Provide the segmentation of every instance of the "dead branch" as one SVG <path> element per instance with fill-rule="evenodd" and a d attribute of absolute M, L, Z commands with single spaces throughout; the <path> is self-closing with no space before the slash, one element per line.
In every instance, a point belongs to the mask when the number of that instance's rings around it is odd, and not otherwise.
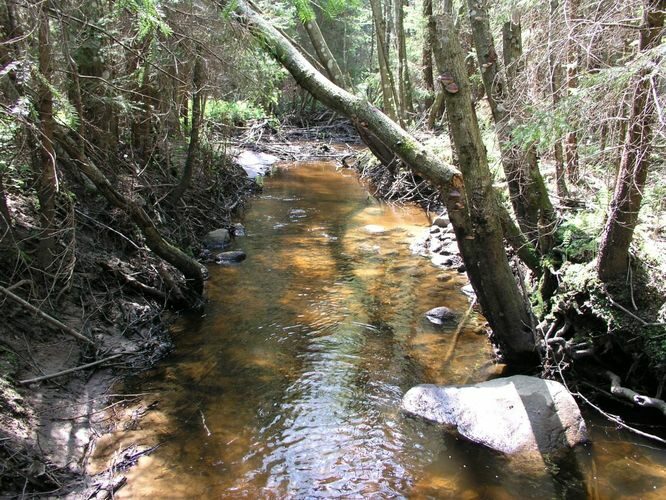
<path fill-rule="evenodd" d="M 85 342 L 94 346 L 94 342 L 80 333 L 32 305 L 6 288 L 1 286 L 0 287 L 0 292 L 38 315 L 48 323 L 60 329 L 69 335 Z"/>
<path fill-rule="evenodd" d="M 119 353 L 103 359 L 93 362 L 72 368 L 46 375 L 29 379 L 22 380 L 17 383 L 23 385 L 42 381 L 58 377 L 67 374 L 71 373 L 99 365 L 108 361 L 118 358 L 122 356 L 127 353 Z"/>
<path fill-rule="evenodd" d="M 614 395 L 633 402 L 635 404 L 642 407 L 650 407 L 658 409 L 660 411 L 666 416 L 666 404 L 663 400 L 642 395 L 628 388 L 622 386 L 620 377 L 611 371 L 605 371 L 604 374 L 610 380 L 611 386 L 610 392 Z"/>

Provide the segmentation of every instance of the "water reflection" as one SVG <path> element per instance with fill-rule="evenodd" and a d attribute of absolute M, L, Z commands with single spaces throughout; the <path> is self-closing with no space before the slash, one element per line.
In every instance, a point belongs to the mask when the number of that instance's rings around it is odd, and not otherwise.
<path fill-rule="evenodd" d="M 484 380 L 491 354 L 485 337 L 474 334 L 484 319 L 473 314 L 450 362 L 443 364 L 455 325 L 434 328 L 422 315 L 432 307 L 444 305 L 463 312 L 469 303 L 459 288 L 467 282 L 455 272 L 443 275 L 423 259 L 409 255 L 410 239 L 428 225 L 420 210 L 382 205 L 370 198 L 350 172 L 337 172 L 330 163 L 308 162 L 283 171 L 267 181 L 264 195 L 254 202 L 245 219 L 247 235 L 235 242 L 249 257 L 238 266 L 212 268 L 208 289 L 210 303 L 204 316 L 184 318 L 173 328 L 177 349 L 153 371 L 126 384 L 129 392 L 151 393 L 158 406 L 136 428 L 115 433 L 97 451 L 97 466 L 131 440 L 161 446 L 128 472 L 128 484 L 115 495 L 121 499 L 154 496 L 162 498 L 303 498 L 307 497 L 382 498 L 404 497 L 501 498 L 587 494 L 579 478 L 550 472 L 533 475 L 517 474 L 517 467 L 489 451 L 449 437 L 435 427 L 402 416 L 398 411 L 403 393 L 415 383 L 460 383 Z"/>

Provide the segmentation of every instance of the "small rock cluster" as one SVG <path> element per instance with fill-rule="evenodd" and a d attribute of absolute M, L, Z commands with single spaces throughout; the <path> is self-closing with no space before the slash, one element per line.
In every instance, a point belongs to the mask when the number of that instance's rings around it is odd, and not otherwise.
<path fill-rule="evenodd" d="M 239 223 L 235 223 L 230 229 L 222 228 L 209 232 L 203 240 L 203 248 L 199 256 L 201 261 L 208 263 L 215 263 L 223 265 L 233 264 L 241 262 L 246 259 L 246 253 L 240 250 L 228 250 L 219 252 L 219 250 L 225 250 L 231 245 L 232 237 L 241 237 L 246 235 L 244 226 Z"/>
<path fill-rule="evenodd" d="M 449 219 L 447 215 L 440 215 L 433 220 L 431 227 L 412 243 L 411 248 L 413 253 L 428 257 L 436 267 L 447 269 L 454 269 L 462 273 L 466 271 L 462 258 L 459 251 L 454 232 Z"/>

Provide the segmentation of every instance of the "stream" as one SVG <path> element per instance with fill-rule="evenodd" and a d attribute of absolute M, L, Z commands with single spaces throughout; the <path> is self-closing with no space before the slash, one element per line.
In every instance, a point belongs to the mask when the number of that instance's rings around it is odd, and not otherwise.
<path fill-rule="evenodd" d="M 461 333 L 451 360 L 444 364 L 457 324 L 431 325 L 423 313 L 442 304 L 464 315 L 470 300 L 460 290 L 467 282 L 464 274 L 434 268 L 428 260 L 411 254 L 410 242 L 430 226 L 421 209 L 384 204 L 370 197 L 352 171 L 336 170 L 333 161 L 288 164 L 266 180 L 264 190 L 244 216 L 246 236 L 236 238 L 232 247 L 247 252 L 247 260 L 235 266 L 211 266 L 206 314 L 183 316 L 172 329 L 176 349 L 153 369 L 122 384 L 125 393 L 142 394 L 148 410 L 137 424 L 104 437 L 97 446 L 93 463 L 101 464 L 129 445 L 158 447 L 126 472 L 127 483 L 114 498 L 395 498 L 664 498 L 666 487 L 666 453 L 603 422 L 589 419 L 593 444 L 578 448 L 562 463 L 532 467 L 519 464 L 481 447 L 462 441 L 427 423 L 406 417 L 398 411 L 403 393 L 418 383 L 470 383 L 488 379 L 493 372 L 492 353 L 486 337 L 478 333 L 485 320 L 473 312 Z"/>

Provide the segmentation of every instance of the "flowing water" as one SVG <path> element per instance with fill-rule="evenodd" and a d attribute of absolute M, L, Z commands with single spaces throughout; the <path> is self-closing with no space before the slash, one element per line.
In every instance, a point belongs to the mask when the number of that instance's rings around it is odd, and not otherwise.
<path fill-rule="evenodd" d="M 491 354 L 486 338 L 478 333 L 484 319 L 473 313 L 462 331 L 450 361 L 446 362 L 457 323 L 436 328 L 424 318 L 424 311 L 444 304 L 463 315 L 470 303 L 460 289 L 466 282 L 464 275 L 437 270 L 425 259 L 410 254 L 409 242 L 430 225 L 419 209 L 381 204 L 371 198 L 350 171 L 336 171 L 331 162 L 304 162 L 279 171 L 266 182 L 265 189 L 245 216 L 247 234 L 233 243 L 249 256 L 241 265 L 210 268 L 206 314 L 182 318 L 173 329 L 176 349 L 152 371 L 125 383 L 124 391 L 145 394 L 144 403 L 151 408 L 137 425 L 104 438 L 97 446 L 96 463 L 102 464 L 129 443 L 159 447 L 128 471 L 128 484 L 116 493 L 116 498 L 306 498 L 319 497 L 358 498 L 431 497 L 452 498 L 657 497 L 664 493 L 664 453 L 630 442 L 613 428 L 595 426 L 595 444 L 573 452 L 564 464 L 519 464 L 450 436 L 435 427 L 400 414 L 401 395 L 414 384 L 475 382 L 488 379 Z"/>

